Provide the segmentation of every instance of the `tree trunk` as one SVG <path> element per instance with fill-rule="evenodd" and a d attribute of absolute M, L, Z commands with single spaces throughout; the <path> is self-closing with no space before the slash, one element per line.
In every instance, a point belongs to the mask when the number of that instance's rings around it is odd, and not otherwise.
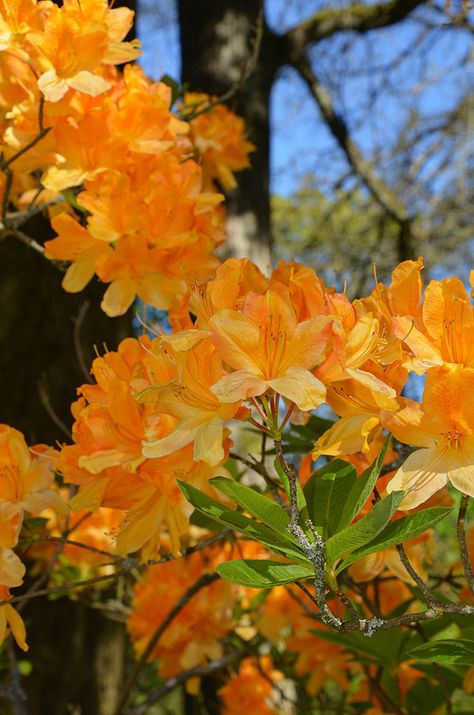
<path fill-rule="evenodd" d="M 262 2 L 258 0 L 208 0 L 204 3 L 193 0 L 178 0 L 182 65 L 182 82 L 187 83 L 192 90 L 202 91 L 219 96 L 234 88 L 238 88 L 229 103 L 245 120 L 248 137 L 258 148 L 251 156 L 252 168 L 238 174 L 238 188 L 228 194 L 226 205 L 228 213 L 228 240 L 225 248 L 227 256 L 249 257 L 266 272 L 271 264 L 271 245 L 269 171 L 269 103 L 272 84 L 278 66 L 277 47 L 261 13 Z M 259 22 L 262 26 L 260 48 L 257 58 L 243 82 L 239 84 L 252 53 Z"/>

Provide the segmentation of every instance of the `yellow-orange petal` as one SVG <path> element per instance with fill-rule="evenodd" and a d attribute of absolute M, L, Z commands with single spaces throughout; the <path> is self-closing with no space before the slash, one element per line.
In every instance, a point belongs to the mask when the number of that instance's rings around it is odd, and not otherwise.
<path fill-rule="evenodd" d="M 12 549 L 7 547 L 0 547 L 0 585 L 6 586 L 9 588 L 16 587 L 22 584 L 24 575 L 26 570 L 24 565 Z"/>
<path fill-rule="evenodd" d="M 61 284 L 64 290 L 71 293 L 80 292 L 91 280 L 95 272 L 94 261 L 90 259 L 74 261 L 68 268 Z"/>
<path fill-rule="evenodd" d="M 370 445 L 378 432 L 380 427 L 380 422 L 377 417 L 365 414 L 339 418 L 337 422 L 318 439 L 311 456 L 316 459 L 321 455 L 336 456 L 351 455 L 359 452 L 366 453 L 370 450 Z"/>
<path fill-rule="evenodd" d="M 220 401 L 226 403 L 240 402 L 248 398 L 263 394 L 268 389 L 268 382 L 262 378 L 259 374 L 249 370 L 238 370 L 222 378 L 210 388 Z"/>
<path fill-rule="evenodd" d="M 7 635 L 7 627 L 9 627 L 19 647 L 24 651 L 28 651 L 28 646 L 26 642 L 26 632 L 23 620 L 16 610 L 10 604 L 6 604 L 0 607 L 0 646 Z"/>
<path fill-rule="evenodd" d="M 197 461 L 203 461 L 212 467 L 217 465 L 223 461 L 225 455 L 223 447 L 223 425 L 222 420 L 218 417 L 214 417 L 198 428 L 195 439 L 194 450 L 194 459 Z"/>
<path fill-rule="evenodd" d="M 62 99 L 69 89 L 67 82 L 63 79 L 58 78 L 54 69 L 45 72 L 38 78 L 38 86 L 47 101 L 56 102 Z"/>
<path fill-rule="evenodd" d="M 101 305 L 102 310 L 110 317 L 116 317 L 125 313 L 132 304 L 136 295 L 136 286 L 134 281 L 127 278 L 119 279 L 112 282 L 107 289 L 102 300 Z"/>
<path fill-rule="evenodd" d="M 453 461 L 453 452 L 441 452 L 434 447 L 424 449 L 419 449 L 410 455 L 396 473 L 394 477 L 387 485 L 387 494 L 396 491 L 404 491 L 405 495 L 399 507 L 402 511 L 412 509 L 424 502 L 447 484 L 450 470 L 455 466 L 456 460 Z"/>
<path fill-rule="evenodd" d="M 279 394 L 291 401 L 295 403 L 298 408 L 303 411 L 313 410 L 324 402 L 326 395 L 326 386 L 308 370 L 298 367 L 290 367 L 281 376 L 268 381 L 268 385 Z"/>
<path fill-rule="evenodd" d="M 74 512 L 80 511 L 82 509 L 88 509 L 95 512 L 102 504 L 105 491 L 109 482 L 109 477 L 98 477 L 90 482 L 89 484 L 81 486 L 78 493 L 70 500 L 69 505 Z"/>
<path fill-rule="evenodd" d="M 66 81 L 68 86 L 78 91 L 94 97 L 106 92 L 110 87 L 110 83 L 105 80 L 105 79 L 86 70 L 82 70 L 72 77 L 68 78 Z"/>

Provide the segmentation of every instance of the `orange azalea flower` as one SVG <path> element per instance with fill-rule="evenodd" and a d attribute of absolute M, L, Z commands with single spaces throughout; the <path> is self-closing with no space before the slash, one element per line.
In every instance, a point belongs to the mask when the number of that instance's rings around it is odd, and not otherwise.
<path fill-rule="evenodd" d="M 184 96 L 184 105 L 182 109 L 185 116 L 188 111 L 192 113 L 201 112 L 196 118 L 190 120 L 191 139 L 201 158 L 205 178 L 207 182 L 217 179 L 224 190 L 234 189 L 237 185 L 233 172 L 244 170 L 250 166 L 248 155 L 255 150 L 255 146 L 245 139 L 245 127 L 243 119 L 238 116 L 222 104 L 216 104 L 207 111 L 206 110 L 216 99 L 205 94 L 187 92 Z"/>
<path fill-rule="evenodd" d="M 407 319 L 394 321 L 394 328 L 398 336 L 403 336 L 404 341 L 409 347 L 420 364 L 426 368 L 446 362 L 474 368 L 474 309 L 464 286 L 458 278 L 454 277 L 438 281 L 431 281 L 426 289 L 422 307 L 422 321 L 414 324 Z"/>
<path fill-rule="evenodd" d="M 474 391 L 474 370 L 453 364 L 446 364 L 442 367 L 432 368 L 428 373 L 421 405 L 411 400 L 400 398 L 401 411 L 384 416 L 384 424 L 400 441 L 420 448 L 408 457 L 387 487 L 388 492 L 400 490 L 405 491 L 405 496 L 400 506 L 401 509 L 411 509 L 424 502 L 433 494 L 450 482 L 462 492 L 474 496 L 474 403 L 469 397 Z"/>
<path fill-rule="evenodd" d="M 117 352 L 111 352 L 93 362 L 93 372 L 98 384 L 88 384 L 80 388 L 81 398 L 73 406 L 75 421 L 73 428 L 74 445 L 64 446 L 59 456 L 58 466 L 66 481 L 78 484 L 80 489 L 70 502 L 73 510 L 88 509 L 96 510 L 101 506 L 127 511 L 116 538 L 117 549 L 121 554 L 140 550 L 143 561 L 151 558 L 159 552 L 164 528 L 168 532 L 173 553 L 178 553 L 182 539 L 187 535 L 189 528 L 188 514 L 189 508 L 177 485 L 177 479 L 188 481 L 205 490 L 209 479 L 223 468 L 219 465 L 215 469 L 200 461 L 193 460 L 193 445 L 189 444 L 168 455 L 150 459 L 143 456 L 141 450 L 142 440 L 152 441 L 167 438 L 179 422 L 163 408 L 156 410 L 152 403 L 140 402 L 135 398 L 145 390 L 164 388 L 176 378 L 176 366 L 163 352 L 150 352 L 150 342 L 146 337 L 140 340 L 128 339 L 122 342 Z M 221 441 L 222 457 L 226 458 L 228 444 Z"/>
<path fill-rule="evenodd" d="M 0 425 L 0 504 L 6 503 L 13 506 L 20 512 L 26 511 L 36 513 L 49 506 L 64 514 L 65 506 L 57 492 L 50 487 L 54 477 L 52 469 L 54 464 L 53 455 L 48 449 L 40 445 L 30 450 L 26 444 L 22 434 L 13 428 L 6 425 Z"/>
<path fill-rule="evenodd" d="M 139 44 L 136 40 L 129 43 L 121 42 L 132 25 L 133 12 L 125 8 L 110 9 L 107 0 L 65 0 L 61 8 L 51 4 L 48 8 L 41 31 L 32 32 L 27 35 L 31 63 L 40 74 L 38 85 L 45 98 L 52 102 L 58 102 L 72 88 L 93 96 L 100 94 L 109 88 L 109 83 L 95 72 L 100 64 L 118 64 L 132 60 L 140 55 Z"/>
<path fill-rule="evenodd" d="M 69 516 L 67 524 L 68 538 L 84 545 L 110 553 L 114 552 L 116 534 L 123 519 L 124 512 L 113 509 L 102 508 L 95 512 L 81 511 Z M 104 554 L 97 553 L 92 550 L 69 544 L 65 544 L 61 549 L 61 564 L 66 560 L 68 564 L 76 566 L 81 572 L 81 578 L 86 578 L 98 571 L 106 573 L 113 569 L 112 559 Z M 36 570 L 43 568 L 45 563 L 49 563 L 57 547 L 57 543 L 40 541 L 28 548 L 28 557 L 36 560 L 37 565 Z M 48 536 L 59 537 L 64 533 L 66 526 L 63 519 L 59 518 L 57 514 L 50 509 L 41 512 L 41 516 L 48 519 L 45 529 Z"/>
<path fill-rule="evenodd" d="M 18 645 L 24 652 L 28 651 L 28 646 L 26 643 L 26 633 L 24 624 L 21 617 L 14 607 L 9 604 L 0 605 L 0 646 L 11 631 Z M 0 583 L 0 601 L 5 601 L 11 598 L 11 596 L 8 588 Z"/>
<path fill-rule="evenodd" d="M 210 340 L 201 341 L 186 353 L 178 353 L 175 358 L 178 370 L 178 379 L 164 389 L 152 390 L 144 395 L 144 399 L 153 398 L 153 393 L 157 394 L 156 408 L 176 418 L 179 422 L 168 435 L 160 439 L 143 443 L 143 455 L 149 458 L 166 456 L 194 442 L 194 459 L 204 461 L 211 466 L 216 466 L 224 460 L 224 450 L 223 446 L 224 432 L 223 421 L 234 418 L 239 408 L 239 403 L 221 405 L 211 388 L 222 376 L 223 371 L 221 358 Z"/>
<path fill-rule="evenodd" d="M 317 440 L 312 456 L 314 460 L 321 454 L 336 456 L 352 455 L 359 452 L 367 453 L 382 432 L 381 417 L 382 411 L 388 412 L 397 410 L 399 406 L 396 396 L 401 390 L 406 382 L 407 372 L 396 363 L 391 367 L 384 370 L 381 365 L 372 360 L 368 366 L 374 379 L 373 385 L 368 379 L 361 382 L 360 377 L 334 382 L 328 387 L 326 401 L 341 418 Z M 364 370 L 364 374 L 369 374 L 369 370 Z"/>
<path fill-rule="evenodd" d="M 224 363 L 234 370 L 219 380 L 212 389 L 221 402 L 231 403 L 262 395 L 268 390 L 272 390 L 293 402 L 302 410 L 310 410 L 321 404 L 325 397 L 325 387 L 311 372 L 322 358 L 331 328 L 331 320 L 325 316 L 318 316 L 298 323 L 291 301 L 288 289 L 281 285 L 275 285 L 263 295 L 249 293 L 240 312 L 233 310 L 224 310 L 213 316 L 209 322 L 213 342 Z"/>
<path fill-rule="evenodd" d="M 222 580 L 218 580 L 203 588 L 186 603 L 168 627 L 148 660 L 160 659 L 158 664 L 160 675 L 165 679 L 187 669 L 221 657 L 223 653 L 222 640 L 232 628 L 232 612 L 236 597 L 236 591 L 232 585 Z M 203 574 L 214 571 L 215 565 L 213 556 L 206 558 L 205 552 L 198 552 L 183 560 L 178 560 L 148 568 L 145 573 L 142 581 L 135 585 L 132 611 L 127 625 L 137 656 L 142 653 L 157 627 L 176 603 Z M 190 683 L 192 689 L 196 692 L 198 681 Z"/>
<path fill-rule="evenodd" d="M 272 660 L 268 655 L 257 659 L 246 658 L 241 662 L 237 673 L 232 676 L 218 692 L 223 704 L 222 715 L 240 715 L 245 712 L 255 715 L 271 715 L 278 712 L 272 681 L 283 679 L 283 675 L 274 669 Z"/>
<path fill-rule="evenodd" d="M 92 267 L 103 282 L 110 283 L 101 306 L 109 316 L 123 315 L 138 294 L 145 302 L 161 309 L 168 309 L 177 298 L 185 295 L 191 284 L 209 279 L 219 262 L 210 254 L 223 238 L 222 227 L 215 220 L 214 206 L 223 198 L 219 195 L 201 193 L 201 169 L 193 162 L 180 163 L 178 157 L 168 153 L 144 157 L 125 172 L 109 172 L 100 174 L 94 181 L 86 181 L 86 190 L 77 196 L 79 203 L 89 211 L 86 228 L 72 229 L 72 219 L 58 223 L 60 235 L 45 245 L 49 256 L 76 261 L 73 278 L 78 274 L 81 280 L 66 280 L 65 288 L 77 290 L 91 274 Z"/>

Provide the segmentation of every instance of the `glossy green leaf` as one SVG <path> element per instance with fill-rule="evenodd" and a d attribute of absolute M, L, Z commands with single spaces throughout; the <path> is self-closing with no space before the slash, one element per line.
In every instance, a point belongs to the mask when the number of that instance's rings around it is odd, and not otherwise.
<path fill-rule="evenodd" d="M 199 511 L 220 524 L 236 530 L 293 560 L 305 563 L 307 560 L 296 545 L 290 539 L 290 535 L 286 536 L 280 534 L 237 511 L 231 509 L 217 502 L 188 483 L 178 481 L 178 485 L 186 499 Z"/>
<path fill-rule="evenodd" d="M 378 535 L 378 536 L 366 545 L 356 550 L 346 559 L 341 563 L 337 569 L 337 574 L 362 557 L 407 541 L 419 535 L 446 517 L 453 510 L 450 508 L 443 508 L 437 507 L 424 510 L 401 518 L 389 523 Z"/>
<path fill-rule="evenodd" d="M 342 512 L 352 489 L 357 480 L 356 470 L 352 464 L 341 460 L 335 459 L 316 471 L 307 482 L 303 489 L 307 504 L 309 517 L 321 535 L 325 539 L 337 532 Z"/>
<path fill-rule="evenodd" d="M 338 558 L 351 554 L 354 550 L 364 546 L 375 538 L 385 527 L 395 512 L 404 496 L 404 492 L 393 492 L 384 499 L 376 503 L 372 510 L 358 521 L 339 532 L 330 538 L 326 544 L 326 552 L 328 565 L 332 565 Z"/>
<path fill-rule="evenodd" d="M 275 561 L 265 560 L 237 560 L 219 564 L 216 570 L 220 576 L 224 579 L 243 586 L 262 589 L 292 583 L 296 581 L 313 577 L 314 573 L 311 567 L 307 566 L 291 564 L 283 564 Z"/>
<path fill-rule="evenodd" d="M 255 490 L 236 481 L 223 477 L 215 477 L 209 481 L 218 490 L 230 498 L 265 524 L 276 531 L 284 534 L 289 537 L 286 527 L 289 521 L 289 515 L 284 509 L 272 500 L 264 496 Z"/>
<path fill-rule="evenodd" d="M 414 648 L 409 652 L 411 656 L 417 660 L 421 660 L 431 662 L 435 662 L 441 665 L 461 665 L 474 666 L 474 640 L 461 639 L 461 640 L 446 639 L 423 644 Z"/>
<path fill-rule="evenodd" d="M 383 465 L 386 453 L 391 442 L 390 434 L 385 440 L 382 448 L 376 459 L 361 475 L 351 489 L 349 494 L 338 525 L 338 531 L 352 523 L 353 519 L 357 516 L 372 492 L 379 476 Z"/>

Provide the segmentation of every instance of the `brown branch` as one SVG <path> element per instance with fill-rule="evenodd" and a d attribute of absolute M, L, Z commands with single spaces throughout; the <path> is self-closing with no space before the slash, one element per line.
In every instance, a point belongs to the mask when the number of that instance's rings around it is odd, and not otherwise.
<path fill-rule="evenodd" d="M 360 177 L 374 198 L 392 219 L 400 225 L 399 246 L 400 261 L 414 256 L 411 244 L 411 238 L 422 240 L 419 231 L 414 224 L 415 217 L 411 216 L 406 207 L 393 190 L 384 182 L 371 165 L 363 156 L 358 148 L 351 138 L 348 126 L 344 119 L 335 109 L 331 95 L 319 80 L 313 71 L 305 55 L 301 54 L 293 60 L 293 65 L 305 82 L 313 98 L 316 102 L 321 112 L 323 118 L 329 130 L 346 157 L 348 162 L 355 174 Z"/>
<path fill-rule="evenodd" d="M 415 570 L 410 562 L 404 546 L 402 544 L 398 544 L 396 548 L 401 561 L 407 572 L 412 579 L 416 584 L 422 593 L 426 603 L 430 607 L 437 607 L 440 603 L 433 593 L 429 590 L 423 580 Z"/>
<path fill-rule="evenodd" d="M 471 593 L 474 597 L 474 578 L 470 556 L 466 540 L 465 527 L 465 521 L 469 499 L 468 495 L 462 493 L 457 522 L 457 534 L 462 564 L 467 583 Z"/>
<path fill-rule="evenodd" d="M 202 575 L 183 595 L 175 604 L 155 630 L 142 653 L 125 685 L 117 706 L 113 715 L 121 715 L 129 699 L 133 687 L 143 667 L 152 653 L 163 633 L 182 609 L 192 598 L 197 593 L 202 589 L 218 579 L 220 577 L 215 573 L 208 573 Z"/>
<path fill-rule="evenodd" d="M 309 45 L 330 37 L 339 32 L 353 31 L 362 34 L 372 30 L 387 27 L 400 22 L 419 6 L 424 4 L 425 0 L 391 0 L 390 2 L 373 5 L 360 3 L 341 8 L 328 7 L 319 11 L 311 17 L 296 27 L 288 31 L 281 39 L 286 44 L 286 53 L 290 64 L 294 57 Z"/>
<path fill-rule="evenodd" d="M 65 584 L 60 586 L 38 590 L 34 592 L 15 596 L 9 599 L 0 600 L 0 606 L 25 601 L 40 596 L 47 596 L 53 594 L 76 589 L 86 587 L 100 583 L 106 580 L 115 579 L 130 570 L 127 568 L 123 568 L 111 574 L 103 575 L 80 581 Z"/>
<path fill-rule="evenodd" d="M 46 380 L 46 376 L 44 373 L 42 377 L 37 384 L 38 395 L 43 406 L 54 424 L 71 440 L 71 431 L 58 415 L 51 403 L 50 397 Z"/>
<path fill-rule="evenodd" d="M 211 661 L 206 665 L 193 667 L 169 679 L 157 690 L 149 695 L 145 702 L 134 708 L 128 711 L 128 715 L 145 715 L 148 711 L 149 706 L 159 701 L 179 685 L 194 677 L 204 677 L 223 669 L 242 656 L 242 652 L 236 649 L 232 649 L 226 654 L 222 658 Z"/>

